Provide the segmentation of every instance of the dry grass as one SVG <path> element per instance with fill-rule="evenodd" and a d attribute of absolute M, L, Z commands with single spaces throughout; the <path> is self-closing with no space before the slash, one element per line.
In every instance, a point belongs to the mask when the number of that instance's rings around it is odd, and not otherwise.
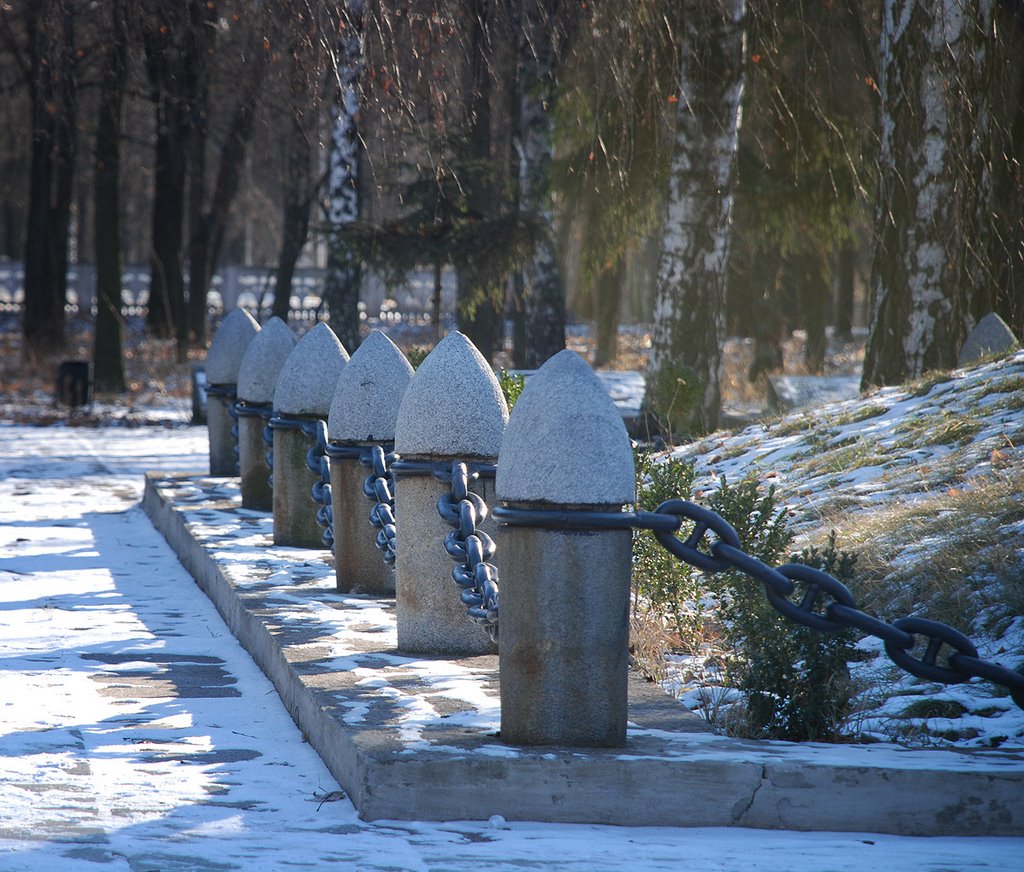
<path fill-rule="evenodd" d="M 958 487 L 888 502 L 875 509 L 826 519 L 839 531 L 841 546 L 857 553 L 858 588 L 868 605 L 882 614 L 897 616 L 923 611 L 930 617 L 967 630 L 989 602 L 1014 600 L 1024 607 L 1024 575 L 1017 550 L 1006 527 L 1024 521 L 1024 468 L 1010 467 L 988 475 L 967 478 Z"/>

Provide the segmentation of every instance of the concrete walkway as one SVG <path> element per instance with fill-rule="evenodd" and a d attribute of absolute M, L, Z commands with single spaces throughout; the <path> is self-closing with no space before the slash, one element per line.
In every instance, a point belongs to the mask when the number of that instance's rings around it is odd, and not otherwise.
<path fill-rule="evenodd" d="M 364 820 L 288 716 L 275 692 L 139 509 L 143 469 L 193 469 L 205 462 L 205 433 L 199 430 L 30 428 L 0 424 L 0 775 L 0 870 L 266 870 L 315 868 L 374 869 L 678 869 L 682 864 L 708 870 L 863 870 L 883 868 L 910 870 L 1012 868 L 1024 846 L 1022 838 L 916 838 L 883 834 L 547 824 L 501 818 L 440 822 Z M 472 697 L 475 680 L 458 687 L 438 679 L 442 698 Z M 323 572 L 316 558 L 292 562 L 295 579 Z M 426 717 L 409 701 L 409 730 Z M 469 709 L 454 706 L 447 717 L 471 720 Z M 677 798 L 666 788 L 658 803 L 671 806 Z M 343 644 L 340 622 L 327 641 Z M 292 615 L 286 599 L 277 605 L 283 619 Z M 487 815 L 502 815 L 500 804 L 489 802 Z M 368 615 L 362 631 L 371 632 L 377 618 Z M 982 809 L 964 809 L 964 816 L 985 816 Z M 706 795 L 719 786 L 703 784 Z"/>

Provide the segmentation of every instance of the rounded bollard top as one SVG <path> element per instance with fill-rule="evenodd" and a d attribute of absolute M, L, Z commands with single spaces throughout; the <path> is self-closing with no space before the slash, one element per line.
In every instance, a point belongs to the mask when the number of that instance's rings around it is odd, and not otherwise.
<path fill-rule="evenodd" d="M 327 418 L 338 378 L 349 357 L 341 342 L 326 322 L 319 322 L 300 339 L 288 356 L 282 368 L 274 391 L 273 408 L 276 413 L 288 415 Z"/>
<path fill-rule="evenodd" d="M 382 331 L 374 330 L 362 343 L 339 375 L 330 409 L 328 429 L 329 440 L 343 442 L 389 442 L 394 440 L 399 406 L 413 374 L 413 368 L 399 348 Z"/>
<path fill-rule="evenodd" d="M 400 405 L 395 430 L 395 452 L 407 457 L 414 456 L 453 458 L 492 458 L 497 455 L 509 411 L 500 386 L 488 363 L 466 336 L 453 331 L 441 341 L 424 360 L 412 378 Z"/>
<path fill-rule="evenodd" d="M 220 385 L 236 383 L 242 359 L 251 341 L 260 331 L 261 327 L 248 311 L 240 307 L 235 309 L 225 316 L 213 337 L 206 356 L 205 369 L 207 383 Z"/>
<path fill-rule="evenodd" d="M 561 505 L 619 505 L 634 502 L 636 489 L 635 468 L 631 444 L 620 414 L 598 376 L 577 353 L 564 349 L 551 358 L 529 379 L 511 415 L 501 443 L 495 487 L 497 498 L 510 502 L 540 502 Z"/>
<path fill-rule="evenodd" d="M 281 371 L 287 358 L 297 342 L 297 337 L 290 327 L 281 319 L 275 316 L 268 320 L 250 343 L 244 355 L 238 372 L 237 395 L 239 400 L 249 403 L 271 404 L 273 400 L 275 388 Z"/>

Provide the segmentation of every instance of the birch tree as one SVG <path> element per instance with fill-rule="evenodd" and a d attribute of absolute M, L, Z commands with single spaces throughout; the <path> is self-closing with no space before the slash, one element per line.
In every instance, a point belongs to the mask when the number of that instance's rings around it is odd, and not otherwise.
<path fill-rule="evenodd" d="M 324 295 L 330 314 L 330 325 L 346 348 L 351 352 L 359 345 L 359 294 L 362 272 L 360 260 L 354 246 L 341 231 L 359 221 L 359 146 L 358 122 L 360 79 L 363 63 L 363 0 L 344 0 L 341 10 L 337 64 L 338 96 L 332 108 L 328 187 L 329 203 L 328 220 L 333 232 L 324 285 Z"/>
<path fill-rule="evenodd" d="M 537 245 L 525 264 L 520 316 L 522 325 L 514 355 L 515 365 L 525 368 L 537 368 L 547 359 L 565 347 L 565 286 L 555 248 L 550 176 L 554 139 L 554 118 L 551 110 L 555 96 L 555 76 L 560 42 L 569 27 L 569 11 L 557 0 L 522 0 L 520 9 L 519 114 L 520 201 L 523 209 L 531 213 L 540 229 Z"/>
<path fill-rule="evenodd" d="M 720 352 L 724 331 L 725 283 L 730 244 L 730 228 L 743 83 L 744 0 L 686 0 L 681 15 L 678 109 L 667 210 L 658 276 L 645 405 L 663 427 L 675 432 L 707 431 L 717 426 L 720 408 Z"/>
<path fill-rule="evenodd" d="M 879 85 L 881 94 L 880 171 L 876 218 L 879 236 L 873 267 L 873 316 L 863 375 L 864 385 L 895 383 L 922 375 L 927 370 L 953 367 L 971 322 L 970 297 L 985 284 L 984 246 L 979 238 L 990 192 L 988 137 L 989 112 L 985 83 L 992 44 L 992 0 L 884 0 Z"/>

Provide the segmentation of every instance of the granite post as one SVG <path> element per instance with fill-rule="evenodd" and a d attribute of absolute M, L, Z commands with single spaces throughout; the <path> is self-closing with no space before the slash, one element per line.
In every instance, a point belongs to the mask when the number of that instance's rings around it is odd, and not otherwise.
<path fill-rule="evenodd" d="M 245 310 L 237 307 L 225 317 L 214 335 L 207 353 L 205 367 L 210 467 L 210 476 L 227 477 L 238 475 L 238 466 L 232 409 L 235 402 L 238 374 L 242 359 L 250 343 L 260 330 L 259 323 Z"/>
<path fill-rule="evenodd" d="M 395 431 L 395 450 L 403 461 L 437 462 L 449 468 L 454 460 L 485 464 L 494 462 L 509 411 L 496 376 L 480 353 L 463 334 L 455 332 L 446 336 L 424 360 L 409 384 L 399 408 Z M 454 564 L 442 545 L 451 528 L 440 518 L 436 502 L 451 489 L 430 475 L 413 475 L 402 472 L 396 467 L 395 512 L 397 524 L 396 601 L 398 646 L 401 651 L 461 656 L 494 653 L 495 647 L 483 629 L 469 618 L 451 574 Z M 493 501 L 493 482 L 480 478 L 471 486 L 486 502 Z M 494 522 L 489 518 L 480 528 L 494 536 Z M 501 564 L 501 542 L 494 563 Z"/>
<path fill-rule="evenodd" d="M 241 503 L 244 508 L 272 512 L 273 501 L 269 467 L 264 432 L 272 415 L 274 391 L 281 371 L 287 358 L 297 342 L 297 337 L 281 318 L 271 317 L 251 342 L 244 355 L 238 373 L 236 413 L 238 420 L 239 464 Z"/>
<path fill-rule="evenodd" d="M 303 336 L 289 354 L 281 371 L 275 388 L 270 426 L 273 433 L 273 493 L 274 545 L 324 549 L 323 532 L 316 518 L 317 506 L 311 497 L 312 488 L 320 482 L 320 476 L 309 469 L 306 462 L 316 423 L 327 419 L 337 380 L 348 359 L 348 354 L 330 327 L 321 321 Z"/>
<path fill-rule="evenodd" d="M 513 744 L 606 747 L 625 745 L 627 711 L 628 630 L 632 532 L 628 529 L 596 530 L 581 522 L 578 530 L 501 526 L 499 657 L 502 740 Z M 497 498 L 510 508 L 616 512 L 635 500 L 635 470 L 630 442 L 621 418 L 596 374 L 576 353 L 566 350 L 554 356 L 530 378 L 512 413 L 501 444 L 496 483 Z"/>
<path fill-rule="evenodd" d="M 370 471 L 361 464 L 358 453 L 379 444 L 387 453 L 393 447 L 398 409 L 413 373 L 412 367 L 397 346 L 381 331 L 373 331 L 363 342 L 343 370 L 338 380 L 328 419 L 329 449 L 348 448 L 353 450 L 331 454 L 330 460 L 336 578 L 338 591 L 392 596 L 395 590 L 394 569 L 386 563 L 375 543 L 377 532 L 367 519 L 372 505 L 363 492 L 363 483 Z"/>

